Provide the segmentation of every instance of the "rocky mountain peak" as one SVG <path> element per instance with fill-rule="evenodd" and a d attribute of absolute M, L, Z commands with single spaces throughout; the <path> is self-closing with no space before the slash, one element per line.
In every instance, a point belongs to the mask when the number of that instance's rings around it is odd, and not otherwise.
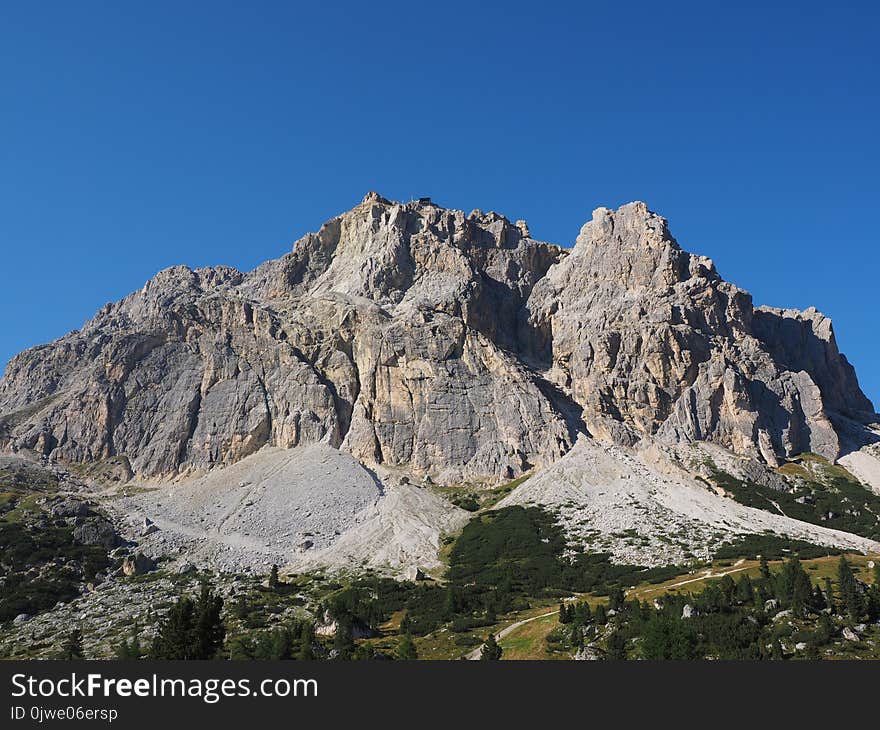
<path fill-rule="evenodd" d="M 659 291 L 697 275 L 706 278 L 718 278 L 712 260 L 704 257 L 693 256 L 682 250 L 670 233 L 666 219 L 650 211 L 644 202 L 636 201 L 614 210 L 602 207 L 594 209 L 591 220 L 584 224 L 576 240 L 573 255 L 580 263 L 580 268 L 588 277 L 632 289 L 648 287 Z"/>
<path fill-rule="evenodd" d="M 830 322 L 817 312 L 755 308 L 748 293 L 721 279 L 709 259 L 685 252 L 671 235 L 666 221 L 641 202 L 595 210 L 570 249 L 532 239 L 528 225 L 493 212 L 448 210 L 425 198 L 401 204 L 371 191 L 360 204 L 299 239 L 290 252 L 245 274 L 227 267 L 166 269 L 125 300 L 105 307 L 81 330 L 13 358 L 0 385 L 0 448 L 33 450 L 70 462 L 124 461 L 136 475 L 169 476 L 237 461 L 267 446 L 288 447 L 320 442 L 346 450 L 366 465 L 380 464 L 444 482 L 508 479 L 561 458 L 582 433 L 630 445 L 644 439 L 672 443 L 707 441 L 771 463 L 790 454 L 812 451 L 837 459 L 860 426 L 876 417 L 849 364 L 838 351 Z"/>

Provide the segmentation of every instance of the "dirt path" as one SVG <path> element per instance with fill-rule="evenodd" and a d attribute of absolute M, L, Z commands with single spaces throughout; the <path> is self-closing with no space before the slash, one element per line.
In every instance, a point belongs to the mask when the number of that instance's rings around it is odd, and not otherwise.
<path fill-rule="evenodd" d="M 502 639 L 521 626 L 527 623 L 559 613 L 558 609 L 552 611 L 517 621 L 504 628 L 495 634 L 496 640 Z M 466 660 L 479 660 L 481 651 L 484 645 L 482 644 L 464 656 Z"/>
<path fill-rule="evenodd" d="M 705 571 L 696 577 L 690 578 L 661 587 L 664 592 L 680 586 L 713 578 L 720 578 L 724 576 L 750 569 L 751 565 L 743 565 L 745 559 L 740 559 L 731 569 L 714 573 L 711 569 Z M 497 640 L 501 640 L 520 627 L 530 622 L 553 615 L 558 614 L 558 608 L 546 613 L 519 620 L 502 629 L 495 634 Z M 468 660 L 478 660 L 483 647 L 483 643 L 463 657 Z M 646 588 L 626 593 L 627 595 L 637 596 L 641 590 L 645 592 Z M 576 597 L 565 600 L 576 600 Z"/>
<path fill-rule="evenodd" d="M 712 578 L 718 578 L 749 569 L 754 566 L 748 566 L 740 565 L 745 561 L 739 560 L 734 567 L 728 570 L 715 573 L 711 569 L 703 572 L 698 576 L 667 585 L 661 586 L 664 592 L 670 589 L 680 587 L 680 586 Z M 638 592 L 633 592 L 632 595 L 638 595 Z M 646 587 L 640 590 L 645 591 Z M 646 590 L 650 590 L 649 586 Z M 631 593 L 627 592 L 628 596 Z"/>

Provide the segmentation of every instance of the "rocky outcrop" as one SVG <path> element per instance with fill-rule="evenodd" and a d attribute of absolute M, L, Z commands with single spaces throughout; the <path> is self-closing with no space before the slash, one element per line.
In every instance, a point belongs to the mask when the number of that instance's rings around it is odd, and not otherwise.
<path fill-rule="evenodd" d="M 836 418 L 870 421 L 874 410 L 859 388 L 853 369 L 837 351 L 830 320 L 812 310 L 801 312 L 754 308 L 749 294 L 720 278 L 711 260 L 684 252 L 670 235 L 666 221 L 637 202 L 612 211 L 600 207 L 582 229 L 571 256 L 550 269 L 528 300 L 530 323 L 544 335 L 539 353 L 551 377 L 582 406 L 588 429 L 626 444 L 649 434 L 669 443 L 710 441 L 773 464 L 786 455 L 810 451 L 835 459 L 841 454 L 841 441 L 834 422 Z"/>
<path fill-rule="evenodd" d="M 395 467 L 442 482 L 508 479 L 559 460 L 582 431 L 630 445 L 646 435 L 671 443 L 706 440 L 771 463 L 787 454 L 811 450 L 835 459 L 842 450 L 837 419 L 859 424 L 873 419 L 873 409 L 860 390 L 851 367 L 838 352 L 829 321 L 817 313 L 754 308 L 749 294 L 722 280 L 709 259 L 684 252 L 669 234 L 666 221 L 637 202 L 613 211 L 598 208 L 570 251 L 532 239 L 527 225 L 493 213 L 449 211 L 425 199 L 401 205 L 371 193 L 358 206 L 296 242 L 289 254 L 245 274 L 226 267 L 166 269 L 126 299 L 106 306 L 80 330 L 13 358 L 0 385 L 0 447 L 32 450 L 61 461 L 106 464 L 121 478 L 174 476 L 234 463 L 267 446 L 287 448 L 321 442 L 348 451 L 364 464 Z"/>

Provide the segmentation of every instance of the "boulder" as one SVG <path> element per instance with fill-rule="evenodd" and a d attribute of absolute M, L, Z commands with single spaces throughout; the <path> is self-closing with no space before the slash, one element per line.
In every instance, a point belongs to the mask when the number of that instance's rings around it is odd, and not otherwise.
<path fill-rule="evenodd" d="M 122 565 L 122 571 L 125 576 L 134 576 L 141 575 L 156 569 L 156 564 L 154 560 L 146 556 L 142 553 L 136 553 L 135 555 L 124 558 Z"/>
<path fill-rule="evenodd" d="M 63 518 L 87 517 L 95 514 L 90 505 L 85 501 L 73 498 L 68 498 L 50 505 L 49 511 L 54 517 Z"/>
<path fill-rule="evenodd" d="M 418 566 L 409 566 L 404 570 L 403 575 L 404 579 L 410 581 L 423 581 L 428 579 L 426 575 Z"/>
<path fill-rule="evenodd" d="M 776 622 L 782 621 L 791 617 L 793 612 L 789 609 L 778 612 L 773 618 L 773 621 Z"/>
<path fill-rule="evenodd" d="M 74 540 L 82 544 L 89 545 L 100 545 L 109 551 L 115 548 L 120 543 L 120 538 L 109 521 L 102 517 L 90 517 L 82 520 L 74 527 L 73 534 Z"/>

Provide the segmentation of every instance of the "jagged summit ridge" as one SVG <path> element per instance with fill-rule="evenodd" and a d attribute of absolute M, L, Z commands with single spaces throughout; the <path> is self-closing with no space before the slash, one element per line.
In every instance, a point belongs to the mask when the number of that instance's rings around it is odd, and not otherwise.
<path fill-rule="evenodd" d="M 840 434 L 876 417 L 849 364 L 837 349 L 830 321 L 817 312 L 755 308 L 748 293 L 721 279 L 710 259 L 685 252 L 670 234 L 666 221 L 639 202 L 594 212 L 570 250 L 533 239 L 526 224 L 497 214 L 444 209 L 426 198 L 401 204 L 370 192 L 359 205 L 298 240 L 289 253 L 246 274 L 227 267 L 166 269 L 124 300 L 104 307 L 79 331 L 14 357 L 0 385 L 0 447 L 33 450 L 73 463 L 112 460 L 122 471 L 160 478 L 235 462 L 267 445 L 286 448 L 320 441 L 346 450 L 366 465 L 382 465 L 445 482 L 506 479 L 557 461 L 583 432 L 629 445 L 646 438 L 675 443 L 704 439 L 772 463 L 787 455 L 810 450 L 836 459 L 845 448 Z"/>

